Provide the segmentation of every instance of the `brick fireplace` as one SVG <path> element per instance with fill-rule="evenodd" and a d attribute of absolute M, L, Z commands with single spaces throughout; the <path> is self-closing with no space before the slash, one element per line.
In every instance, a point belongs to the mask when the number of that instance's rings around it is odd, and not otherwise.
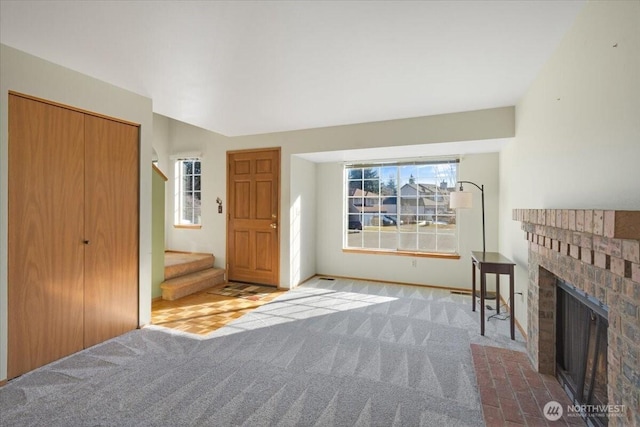
<path fill-rule="evenodd" d="M 610 417 L 610 425 L 640 425 L 640 211 L 567 210 L 545 209 L 514 209 L 513 219 L 521 222 L 529 246 L 528 255 L 528 301 L 527 351 L 533 365 L 539 372 L 554 375 L 556 368 L 556 278 L 560 278 L 608 306 L 608 326 L 607 337 L 608 351 L 607 390 L 608 404 L 625 405 L 625 414 L 621 417 Z"/>

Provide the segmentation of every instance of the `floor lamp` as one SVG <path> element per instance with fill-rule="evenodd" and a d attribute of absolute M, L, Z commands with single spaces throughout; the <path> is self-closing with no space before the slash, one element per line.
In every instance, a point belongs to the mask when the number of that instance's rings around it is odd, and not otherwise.
<path fill-rule="evenodd" d="M 478 188 L 481 192 L 482 208 L 482 224 L 483 246 L 483 254 L 486 253 L 485 224 L 484 188 L 484 185 L 478 185 L 470 181 L 458 181 L 459 187 L 459 191 L 457 191 L 450 193 L 450 209 L 457 209 L 472 208 L 473 204 L 473 193 L 463 190 L 463 183 L 471 184 Z M 485 298 L 494 299 L 497 297 L 492 297 L 489 292 L 485 290 Z M 492 309 L 489 305 L 487 308 Z M 478 298 L 478 295 L 474 296 Z"/>
<path fill-rule="evenodd" d="M 481 192 L 482 208 L 482 225 L 483 247 L 483 253 L 486 253 L 485 224 L 485 217 L 484 194 L 484 185 L 478 185 L 470 181 L 458 181 L 459 186 L 459 191 L 450 192 L 450 209 L 469 208 L 473 207 L 473 194 L 468 191 L 464 191 L 463 187 L 463 183 L 471 184 L 478 188 Z"/>

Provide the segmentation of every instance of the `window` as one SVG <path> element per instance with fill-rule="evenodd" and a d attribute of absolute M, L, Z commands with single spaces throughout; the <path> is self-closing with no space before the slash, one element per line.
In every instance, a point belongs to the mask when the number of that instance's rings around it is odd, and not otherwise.
<path fill-rule="evenodd" d="M 345 249 L 365 249 L 381 251 L 416 252 L 448 254 L 456 254 L 458 249 L 456 221 L 456 213 L 449 208 L 449 193 L 455 190 L 458 168 L 458 160 L 433 160 L 411 163 L 393 163 L 350 165 L 345 167 L 346 199 L 344 245 Z"/>
<path fill-rule="evenodd" d="M 199 226 L 201 223 L 201 161 L 197 158 L 191 158 L 187 159 L 179 159 L 176 163 L 176 195 L 175 224 L 179 226 Z"/>

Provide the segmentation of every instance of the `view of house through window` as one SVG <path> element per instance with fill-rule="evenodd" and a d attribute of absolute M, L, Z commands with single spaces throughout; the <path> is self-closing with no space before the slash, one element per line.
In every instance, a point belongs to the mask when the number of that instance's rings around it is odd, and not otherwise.
<path fill-rule="evenodd" d="M 449 194 L 456 189 L 458 160 L 434 160 L 410 163 L 349 165 L 345 167 L 346 199 L 345 248 L 453 254 L 457 252 L 456 213 L 449 208 Z"/>
<path fill-rule="evenodd" d="M 200 159 L 194 158 L 190 159 L 181 159 L 176 162 L 176 212 L 175 225 L 201 225 L 201 163 Z"/>

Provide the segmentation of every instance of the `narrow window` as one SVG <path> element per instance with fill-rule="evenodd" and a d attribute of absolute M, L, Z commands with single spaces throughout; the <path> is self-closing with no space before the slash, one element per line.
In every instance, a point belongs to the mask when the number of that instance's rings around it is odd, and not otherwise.
<path fill-rule="evenodd" d="M 176 197 L 175 224 L 178 226 L 201 226 L 201 160 L 197 158 L 189 158 L 187 159 L 179 159 L 176 163 Z"/>

